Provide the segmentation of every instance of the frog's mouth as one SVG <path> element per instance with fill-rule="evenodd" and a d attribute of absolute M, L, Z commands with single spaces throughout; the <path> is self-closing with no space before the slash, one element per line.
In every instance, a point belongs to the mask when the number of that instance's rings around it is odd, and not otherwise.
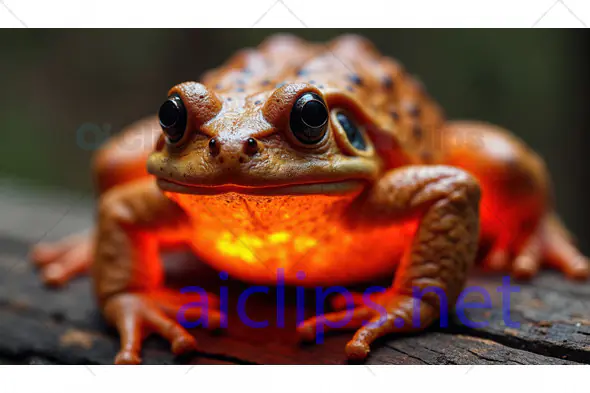
<path fill-rule="evenodd" d="M 160 178 L 157 181 L 159 187 L 165 191 L 183 194 L 212 195 L 228 193 L 236 193 L 252 195 L 337 195 L 348 194 L 361 191 L 366 186 L 367 181 L 358 179 L 329 182 L 320 182 L 293 184 L 262 186 L 245 186 L 233 184 L 198 186 Z"/>

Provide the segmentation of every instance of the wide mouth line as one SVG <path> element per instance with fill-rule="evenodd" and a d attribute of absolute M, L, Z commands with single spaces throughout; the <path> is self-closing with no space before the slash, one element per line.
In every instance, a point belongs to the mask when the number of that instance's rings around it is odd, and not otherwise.
<path fill-rule="evenodd" d="M 159 178 L 157 181 L 159 186 L 166 191 L 190 194 L 217 194 L 233 192 L 247 194 L 316 194 L 326 193 L 327 194 L 350 192 L 360 188 L 367 180 L 361 179 L 349 179 L 337 181 L 315 182 L 290 183 L 267 185 L 246 186 L 238 184 L 200 185 L 189 184 L 180 182 L 170 179 Z"/>

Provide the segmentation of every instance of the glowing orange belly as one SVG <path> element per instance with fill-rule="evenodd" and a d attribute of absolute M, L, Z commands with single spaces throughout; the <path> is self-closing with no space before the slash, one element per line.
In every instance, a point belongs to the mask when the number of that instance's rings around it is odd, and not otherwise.
<path fill-rule="evenodd" d="M 283 269 L 286 283 L 293 285 L 334 285 L 361 281 L 392 273 L 409 238 L 409 225 L 377 227 L 355 223 L 345 219 L 349 206 L 357 195 L 339 196 L 255 196 L 232 193 L 215 195 L 194 195 L 174 194 L 170 195 L 191 215 L 193 232 L 191 236 L 192 245 L 196 253 L 215 268 L 241 280 L 257 283 L 276 284 L 278 269 Z"/>

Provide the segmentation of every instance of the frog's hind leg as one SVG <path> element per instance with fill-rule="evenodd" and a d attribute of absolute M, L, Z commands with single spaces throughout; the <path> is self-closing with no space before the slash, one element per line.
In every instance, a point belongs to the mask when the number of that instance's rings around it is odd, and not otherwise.
<path fill-rule="evenodd" d="M 146 168 L 146 161 L 149 154 L 153 149 L 161 133 L 157 120 L 153 118 L 147 118 L 129 126 L 99 149 L 96 153 L 93 160 L 93 175 L 98 194 L 101 195 L 115 186 L 148 176 Z M 95 241 L 95 230 L 91 229 L 81 233 L 74 234 L 54 242 L 41 242 L 33 247 L 30 254 L 30 259 L 39 267 L 42 279 L 46 284 L 56 286 L 65 284 L 72 278 L 88 271 L 91 264 Z"/>
<path fill-rule="evenodd" d="M 482 189 L 481 212 L 482 243 L 492 246 L 484 260 L 484 267 L 497 271 L 510 271 L 516 278 L 527 279 L 535 276 L 542 266 L 550 266 L 561 271 L 571 278 L 578 279 L 587 278 L 590 273 L 587 260 L 575 247 L 571 237 L 552 209 L 549 175 L 542 160 L 520 140 L 501 128 L 487 124 L 471 122 L 451 122 L 445 131 L 443 149 L 445 154 L 444 163 L 467 170 L 479 180 Z"/>

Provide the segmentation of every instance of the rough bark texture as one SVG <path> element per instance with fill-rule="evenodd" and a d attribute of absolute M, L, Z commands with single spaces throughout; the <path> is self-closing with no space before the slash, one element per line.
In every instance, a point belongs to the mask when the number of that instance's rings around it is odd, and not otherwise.
<path fill-rule="evenodd" d="M 77 279 L 62 290 L 49 290 L 44 288 L 26 257 L 30 245 L 42 240 L 53 239 L 89 226 L 93 213 L 90 193 L 76 195 L 20 187 L 0 183 L 0 364 L 111 364 L 117 351 L 118 339 L 115 333 L 105 325 L 96 307 L 88 278 Z M 496 290 L 502 283 L 501 276 L 489 276 L 475 272 L 468 284 L 486 288 L 491 295 L 493 307 L 489 309 L 470 310 L 467 315 L 472 320 L 489 322 L 487 326 L 474 329 L 461 324 L 457 319 L 446 328 L 434 327 L 421 334 L 389 337 L 379 342 L 366 360 L 366 364 L 557 364 L 590 363 L 590 283 L 571 283 L 553 272 L 545 272 L 530 283 L 515 283 L 520 290 L 510 296 L 510 319 L 520 323 L 520 328 L 505 326 L 501 294 Z M 200 352 L 179 358 L 172 357 L 165 341 L 155 337 L 148 340 L 143 358 L 146 364 L 345 364 L 344 346 L 353 332 L 344 332 L 328 336 L 321 345 L 298 345 L 294 333 L 294 291 L 287 290 L 286 328 L 276 328 L 276 299 L 274 293 L 252 295 L 247 304 L 248 315 L 255 320 L 269 319 L 271 327 L 263 329 L 247 328 L 236 316 L 237 293 L 246 285 L 232 281 L 229 285 L 230 301 L 229 329 L 214 335 L 197 329 L 193 331 L 200 344 Z M 166 257 L 166 264 L 171 283 L 176 286 L 199 285 L 218 294 L 220 283 L 215 272 L 185 252 Z M 305 313 L 314 314 L 311 306 Z"/>

